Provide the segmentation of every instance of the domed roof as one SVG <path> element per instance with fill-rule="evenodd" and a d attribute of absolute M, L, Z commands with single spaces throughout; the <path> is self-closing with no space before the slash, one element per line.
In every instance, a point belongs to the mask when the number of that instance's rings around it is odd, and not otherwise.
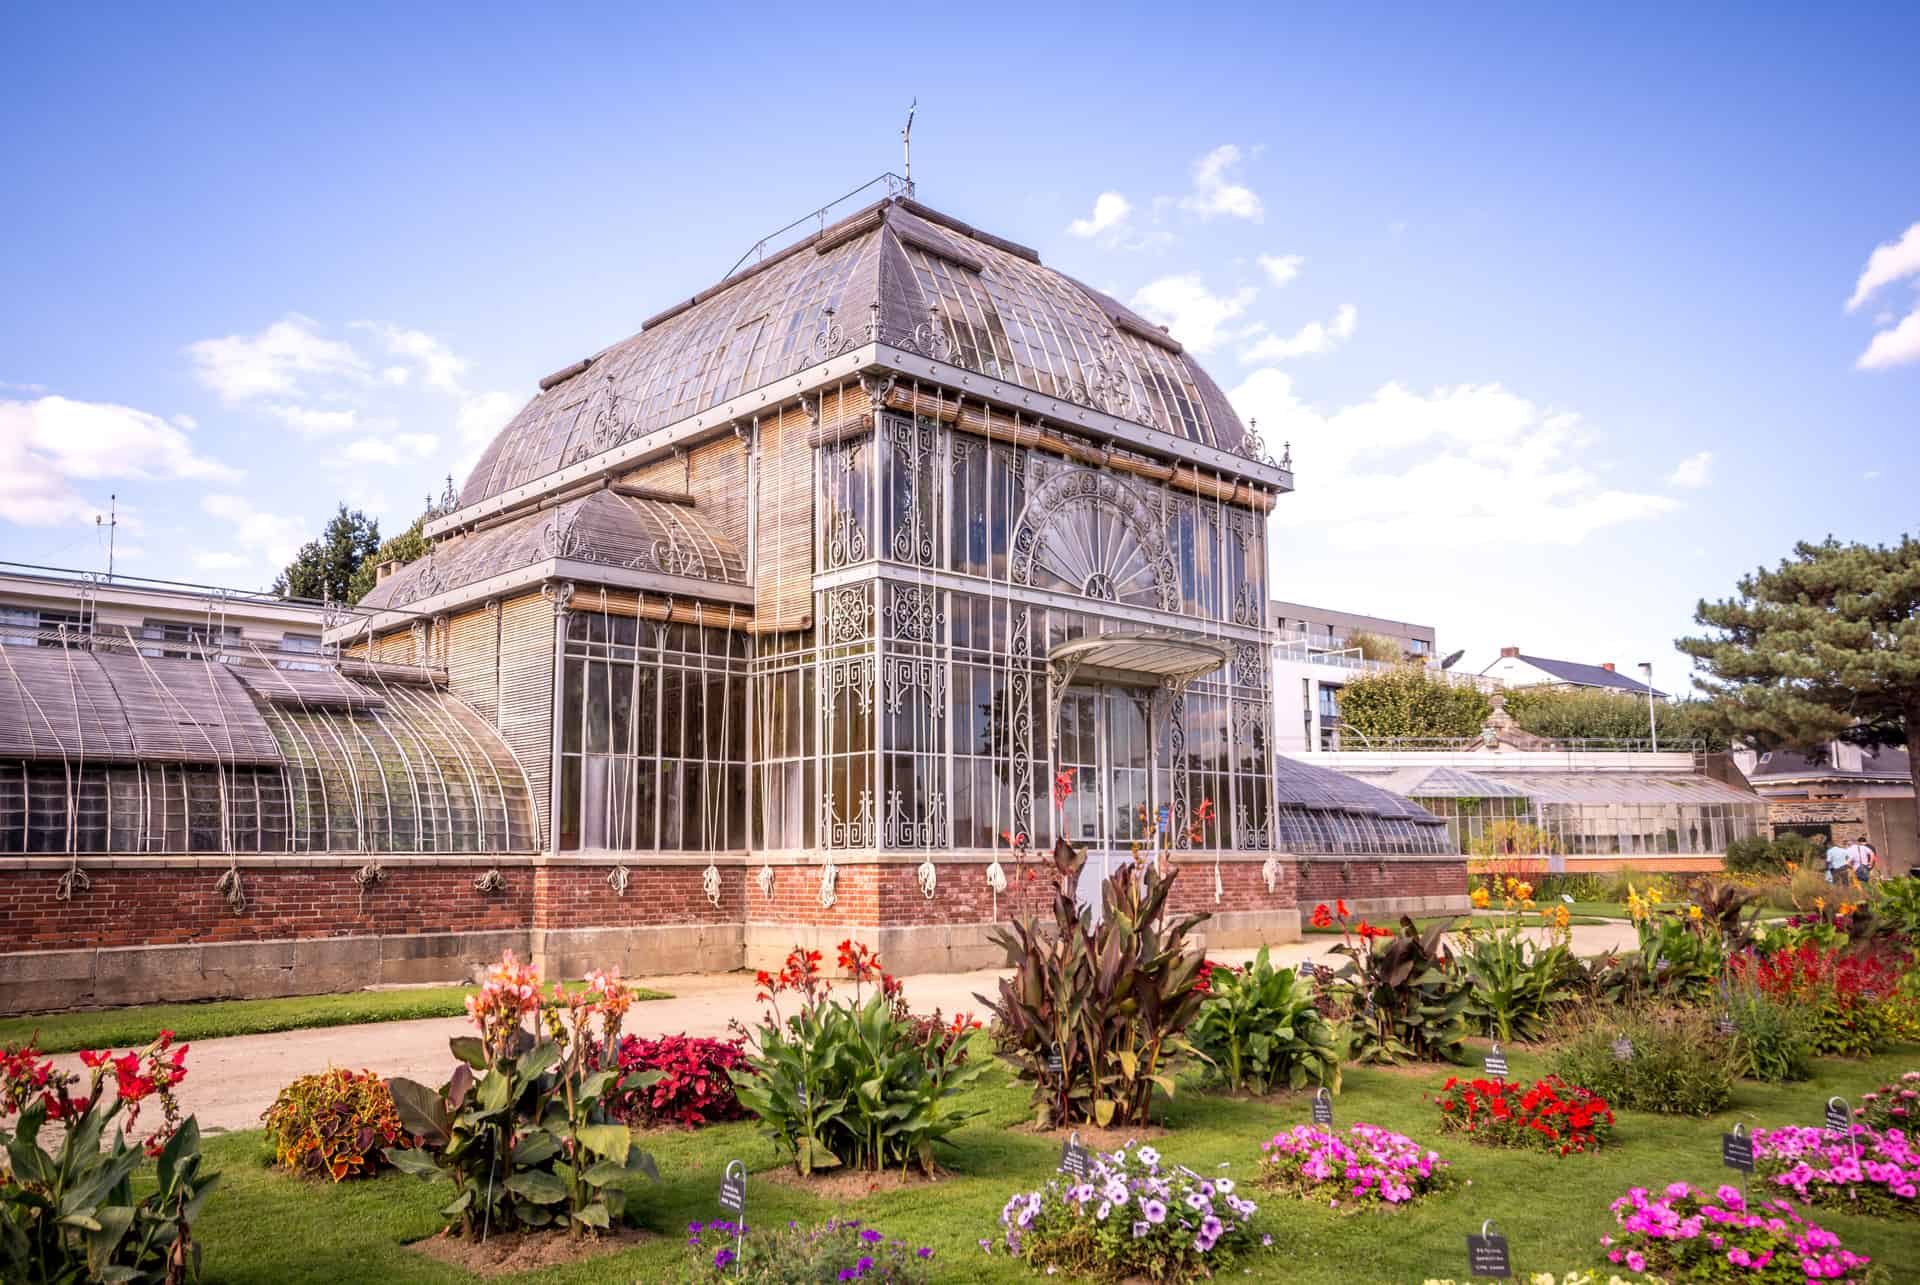
<path fill-rule="evenodd" d="M 876 326 L 883 341 L 917 349 L 1042 393 L 1088 403 L 1196 442 L 1231 451 L 1242 451 L 1246 432 L 1221 391 L 1174 339 L 1106 295 L 1041 265 L 1037 254 L 908 200 L 888 199 L 834 225 L 647 321 L 640 333 L 541 380 L 541 390 L 494 439 L 467 478 L 459 504 L 474 504 L 619 444 L 652 432 L 854 346 Z"/>

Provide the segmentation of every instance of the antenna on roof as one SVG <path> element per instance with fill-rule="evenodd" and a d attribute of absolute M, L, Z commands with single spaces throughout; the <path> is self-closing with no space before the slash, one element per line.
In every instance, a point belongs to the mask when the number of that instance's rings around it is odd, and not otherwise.
<path fill-rule="evenodd" d="M 103 527 L 107 530 L 109 546 L 107 577 L 108 582 L 112 582 L 114 571 L 114 539 L 117 526 L 117 494 L 110 494 L 110 515 L 106 517 L 96 514 L 96 529 Z"/>
<path fill-rule="evenodd" d="M 913 119 L 917 106 L 917 95 L 911 103 L 905 126 L 902 131 L 903 149 L 904 177 L 907 195 L 911 198 L 914 191 L 911 170 L 911 145 L 910 138 Z"/>

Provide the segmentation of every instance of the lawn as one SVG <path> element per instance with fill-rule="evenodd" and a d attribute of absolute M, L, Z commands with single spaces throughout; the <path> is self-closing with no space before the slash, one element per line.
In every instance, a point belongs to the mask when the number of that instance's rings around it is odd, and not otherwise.
<path fill-rule="evenodd" d="M 200 1041 L 220 1037 L 377 1022 L 460 1016 L 468 996 L 475 993 L 473 987 L 451 986 L 370 991 L 315 996 L 157 1005 L 0 1018 L 0 1047 L 27 1041 L 38 1033 L 38 1047 L 49 1054 L 107 1047 L 140 1047 L 151 1041 L 157 1031 L 172 1030 L 178 1042 Z M 669 999 L 666 993 L 635 987 L 635 1000 Z"/>
<path fill-rule="evenodd" d="M 1437 1132 L 1435 1110 L 1422 1096 L 1445 1081 L 1447 1068 L 1349 1069 L 1335 1120 L 1383 1124 L 1436 1148 L 1453 1164 L 1453 1188 L 1401 1212 L 1351 1215 L 1254 1193 L 1263 1205 L 1257 1224 L 1275 1237 L 1275 1252 L 1253 1259 L 1245 1279 L 1280 1282 L 1409 1282 L 1464 1273 L 1464 1236 L 1492 1217 L 1510 1239 L 1516 1273 L 1605 1266 L 1596 1239 L 1614 1226 L 1606 1205 L 1633 1185 L 1656 1187 L 1678 1179 L 1710 1187 L 1736 1176 L 1720 1167 L 1720 1136 L 1736 1119 L 1757 1127 L 1817 1122 L 1829 1093 L 1853 1097 L 1920 1063 L 1920 1047 L 1861 1062 L 1822 1061 L 1818 1082 L 1778 1088 L 1741 1083 L 1730 1111 L 1706 1121 L 1620 1113 L 1616 1145 L 1596 1155 L 1558 1160 L 1539 1153 L 1485 1149 Z M 269 1168 L 260 1133 L 211 1138 L 205 1149 L 226 1177 L 195 1228 L 204 1247 L 207 1280 L 228 1282 L 449 1281 L 473 1279 L 418 1257 L 402 1245 L 436 1231 L 451 1188 L 397 1176 L 333 1186 L 285 1177 Z M 941 1280 L 1027 1282 L 1033 1274 L 997 1250 L 997 1214 L 1010 1193 L 1043 1183 L 1059 1160 L 1059 1143 L 1014 1130 L 1027 1116 L 1027 1093 L 996 1068 L 964 1097 L 966 1107 L 986 1112 L 957 1135 L 946 1180 L 853 1201 L 830 1201 L 762 1180 L 748 1183 L 748 1222 L 860 1217 L 888 1234 L 935 1248 Z M 643 1137 L 659 1162 L 663 1183 L 634 1185 L 631 1209 L 659 1239 L 615 1254 L 514 1279 L 546 1282 L 673 1281 L 691 1264 L 684 1226 L 718 1217 L 715 1195 L 726 1160 L 738 1157 L 756 1175 L 782 1163 L 750 1122 Z M 1185 1082 L 1164 1113 L 1172 1133 L 1154 1142 L 1168 1159 L 1200 1171 L 1252 1176 L 1261 1140 L 1310 1117 L 1304 1095 L 1275 1105 L 1200 1094 Z M 1920 1280 L 1920 1242 L 1911 1223 L 1817 1212 L 1811 1217 L 1889 1269 L 1893 1280 Z M 1544 1072 L 1544 1057 L 1516 1048 L 1510 1056 L 1515 1078 Z M 995 1237 L 996 1253 L 982 1254 L 980 1237 Z M 976 1037 L 976 1056 L 989 1056 L 984 1037 Z"/>

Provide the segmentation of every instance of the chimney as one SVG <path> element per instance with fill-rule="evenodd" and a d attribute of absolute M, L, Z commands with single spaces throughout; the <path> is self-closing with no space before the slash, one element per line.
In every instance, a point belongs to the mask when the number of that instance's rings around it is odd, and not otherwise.
<path fill-rule="evenodd" d="M 1603 662 L 1601 667 L 1608 672 L 1616 672 L 1616 667 L 1614 662 Z"/>
<path fill-rule="evenodd" d="M 1517 646 L 1509 646 L 1500 648 L 1500 656 L 1503 658 L 1517 658 L 1520 654 Z"/>
<path fill-rule="evenodd" d="M 378 564 L 376 571 L 376 583 L 383 582 L 393 573 L 397 566 L 397 560 L 390 559 Z"/>

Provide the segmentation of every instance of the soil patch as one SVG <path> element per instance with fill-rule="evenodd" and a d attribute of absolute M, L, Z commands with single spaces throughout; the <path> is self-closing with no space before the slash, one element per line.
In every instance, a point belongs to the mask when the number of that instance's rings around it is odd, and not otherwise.
<path fill-rule="evenodd" d="M 871 1171 L 834 1168 L 807 1176 L 785 1166 L 751 1175 L 754 1179 L 767 1181 L 817 1196 L 835 1199 L 854 1200 L 877 1194 L 937 1183 L 949 1176 L 947 1172 L 937 1169 L 931 1177 L 915 1169 L 903 1174 L 900 1170 Z"/>
<path fill-rule="evenodd" d="M 1124 1127 L 1101 1127 L 1086 1123 L 1072 1126 L 1042 1128 L 1029 1123 L 1015 1127 L 1015 1131 L 1065 1143 L 1076 1130 L 1081 1144 L 1093 1150 L 1116 1151 L 1129 1143 L 1165 1137 L 1169 1131 L 1163 1126 L 1147 1124 Z"/>
<path fill-rule="evenodd" d="M 406 1249 L 484 1278 L 503 1276 L 584 1261 L 634 1246 L 651 1238 L 651 1233 L 634 1228 L 624 1228 L 573 1239 L 563 1229 L 489 1235 L 485 1241 L 443 1234 L 407 1244 Z"/>

